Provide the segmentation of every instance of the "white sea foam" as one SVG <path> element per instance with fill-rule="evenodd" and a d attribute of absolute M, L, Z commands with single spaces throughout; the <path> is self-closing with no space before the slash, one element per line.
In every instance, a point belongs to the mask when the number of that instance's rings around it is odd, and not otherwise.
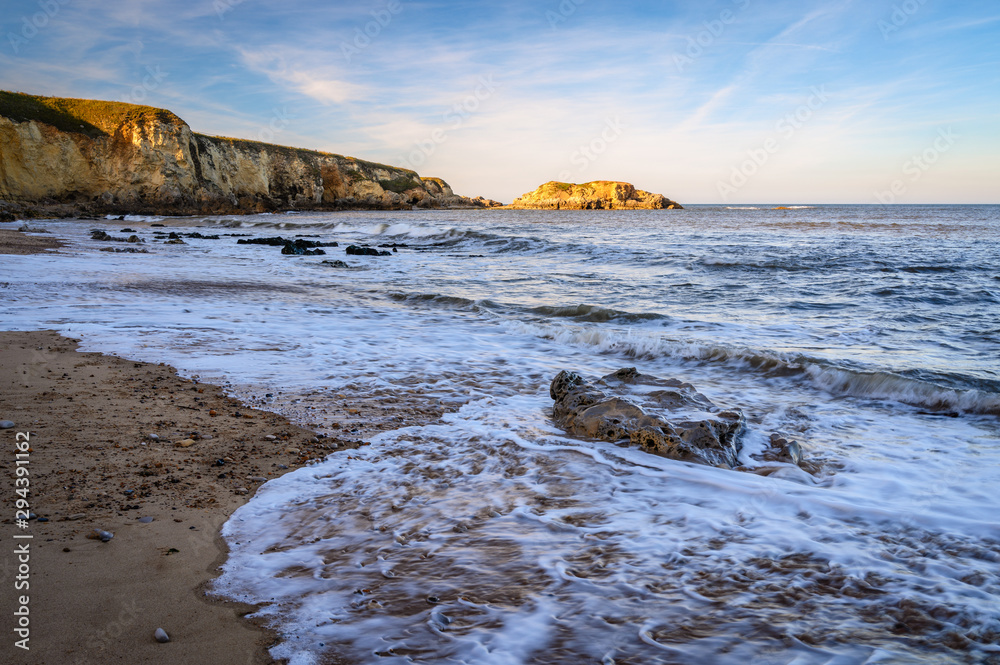
<path fill-rule="evenodd" d="M 531 663 L 541 655 L 549 662 L 600 662 L 606 658 L 629 662 L 742 663 L 776 649 L 801 663 L 862 662 L 877 651 L 899 663 L 919 659 L 923 649 L 920 636 L 901 636 L 894 629 L 900 606 L 912 608 L 910 622 L 925 617 L 928 642 L 951 629 L 986 636 L 999 628 L 988 589 L 1000 583 L 993 517 L 996 499 L 961 514 L 927 496 L 943 490 L 901 482 L 899 476 L 922 471 L 868 459 L 864 477 L 821 483 L 800 472 L 793 481 L 678 463 L 607 444 L 568 440 L 544 424 L 545 393 L 534 396 L 482 400 L 468 404 L 444 425 L 411 428 L 379 436 L 366 449 L 335 454 L 326 462 L 271 482 L 224 527 L 233 552 L 216 587 L 228 595 L 269 605 L 260 613 L 284 629 L 287 639 L 272 654 L 298 664 L 335 653 L 361 663 L 373 657 L 460 662 Z M 929 618 L 942 606 L 950 609 L 946 621 Z M 827 632 L 834 623 L 843 626 L 834 641 Z M 936 662 L 961 662 L 943 652 Z M 959 581 L 977 575 L 977 586 Z"/>
<path fill-rule="evenodd" d="M 67 245 L 58 255 L 6 256 L 0 268 L 0 325 L 13 329 L 54 328 L 83 339 L 83 348 L 173 364 L 185 372 L 268 389 L 278 410 L 307 394 L 321 408 L 324 395 L 404 392 L 462 408 L 439 423 L 384 433 L 367 446 L 267 483 L 225 528 L 233 552 L 219 589 L 266 605 L 262 612 L 284 638 L 274 654 L 304 664 L 334 653 L 354 662 L 612 662 L 675 663 L 988 662 L 1000 634 L 995 609 L 1000 590 L 996 521 L 1000 426 L 990 411 L 995 405 L 996 310 L 979 306 L 994 277 L 970 266 L 996 265 L 993 226 L 963 208 L 949 211 L 951 231 L 922 218 L 907 225 L 885 214 L 842 237 L 829 222 L 855 213 L 825 207 L 807 211 L 755 211 L 669 218 L 630 212 L 606 217 L 522 215 L 340 213 L 199 220 L 224 237 L 165 246 L 143 229 L 149 254 L 104 254 L 83 223 L 45 222 Z M 773 431 L 799 442 L 817 472 L 779 465 L 767 476 L 687 465 L 611 444 L 566 438 L 549 421 L 548 381 L 562 368 L 596 377 L 625 365 L 691 382 L 721 408 L 743 409 L 749 425 L 741 460 L 751 467 Z M 273 236 L 279 222 L 282 234 L 375 245 L 393 238 L 410 245 L 392 257 L 283 256 L 274 247 L 238 246 L 224 231 Z M 787 253 L 789 266 L 823 262 L 824 270 L 761 270 Z M 705 267 L 700 258 L 722 258 L 754 270 Z M 355 267 L 349 271 L 322 263 L 336 257 Z M 331 422 L 316 408 L 321 430 Z"/>

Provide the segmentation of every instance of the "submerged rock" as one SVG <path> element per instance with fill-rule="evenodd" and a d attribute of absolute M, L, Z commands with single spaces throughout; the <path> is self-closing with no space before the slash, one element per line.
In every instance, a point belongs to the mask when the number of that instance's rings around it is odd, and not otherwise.
<path fill-rule="evenodd" d="M 287 241 L 280 252 L 285 255 L 325 255 L 326 252 L 322 249 L 311 249 L 311 248 L 320 246 L 321 243 L 317 243 L 312 241 L 305 241 L 297 238 L 295 241 Z"/>
<path fill-rule="evenodd" d="M 346 248 L 346 253 L 349 255 L 382 256 L 391 256 L 391 252 L 385 251 L 380 251 L 375 248 L 364 246 L 351 245 Z"/>
<path fill-rule="evenodd" d="M 627 441 L 651 453 L 674 459 L 729 468 L 738 466 L 738 456 L 742 446 L 740 438 L 745 429 L 745 418 L 740 411 L 722 411 L 690 384 L 673 379 L 663 379 L 641 374 L 634 368 L 624 368 L 591 383 L 575 372 L 561 371 L 550 384 L 550 395 L 554 401 L 553 416 L 556 423 L 570 434 L 614 442 Z M 647 408 L 668 413 L 670 419 L 647 412 Z M 642 400 L 646 409 L 635 402 Z"/>

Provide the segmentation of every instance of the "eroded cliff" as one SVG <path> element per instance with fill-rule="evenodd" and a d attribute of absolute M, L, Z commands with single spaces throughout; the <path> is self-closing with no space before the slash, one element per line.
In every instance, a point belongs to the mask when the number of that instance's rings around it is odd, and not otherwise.
<path fill-rule="evenodd" d="M 71 204 L 96 212 L 145 212 L 165 214 L 231 213 L 294 209 L 449 207 L 487 207 L 491 202 L 459 196 L 440 178 L 422 178 L 414 171 L 329 153 L 195 133 L 183 120 L 167 110 L 121 103 L 43 97 L 0 91 L 0 200 L 24 204 Z"/>

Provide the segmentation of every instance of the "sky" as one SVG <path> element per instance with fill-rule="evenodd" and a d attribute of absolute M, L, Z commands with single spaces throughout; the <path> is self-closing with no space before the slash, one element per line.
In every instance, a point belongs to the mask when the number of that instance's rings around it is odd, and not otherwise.
<path fill-rule="evenodd" d="M 509 201 L 547 181 L 623 180 L 683 203 L 1000 203 L 1000 4 L 995 0 L 726 0 L 698 2 L 555 0 L 492 2 L 383 0 L 347 2 L 276 0 L 33 0 L 0 0 L 0 88 L 42 95 L 118 100 L 169 108 L 199 132 L 322 150 L 414 169 L 424 176 L 442 177 L 460 194 Z"/>

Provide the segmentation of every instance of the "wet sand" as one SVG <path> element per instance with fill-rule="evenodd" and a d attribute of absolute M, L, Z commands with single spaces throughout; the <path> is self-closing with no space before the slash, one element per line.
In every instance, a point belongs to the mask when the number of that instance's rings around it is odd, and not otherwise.
<path fill-rule="evenodd" d="M 13 463 L 3 477 L 6 544 L 30 544 L 30 651 L 25 652 L 8 642 L 0 648 L 23 663 L 271 663 L 265 649 L 275 639 L 240 617 L 254 608 L 205 598 L 204 588 L 226 556 L 226 546 L 218 534 L 222 523 L 264 482 L 325 454 L 337 445 L 274 414 L 245 407 L 215 387 L 179 377 L 171 367 L 76 351 L 76 342 L 49 331 L 0 333 L 0 419 L 14 421 L 15 428 L 0 430 L 0 440 L 8 451 L 14 451 L 18 433 L 30 433 L 30 510 L 45 521 L 31 520 L 26 530 L 16 526 Z M 11 589 L 17 563 L 8 546 L 2 560 L 5 589 L 2 633 L 13 636 L 14 593 Z M 109 543 L 87 537 L 97 529 L 115 533 Z M 168 644 L 156 643 L 152 634 L 161 627 L 172 637 Z M 15 540 L 14 534 L 33 537 Z"/>
<path fill-rule="evenodd" d="M 42 252 L 51 249 L 56 249 L 62 246 L 61 242 L 53 238 L 48 238 L 37 235 L 30 236 L 13 229 L 0 229 L 0 254 L 30 254 Z"/>

